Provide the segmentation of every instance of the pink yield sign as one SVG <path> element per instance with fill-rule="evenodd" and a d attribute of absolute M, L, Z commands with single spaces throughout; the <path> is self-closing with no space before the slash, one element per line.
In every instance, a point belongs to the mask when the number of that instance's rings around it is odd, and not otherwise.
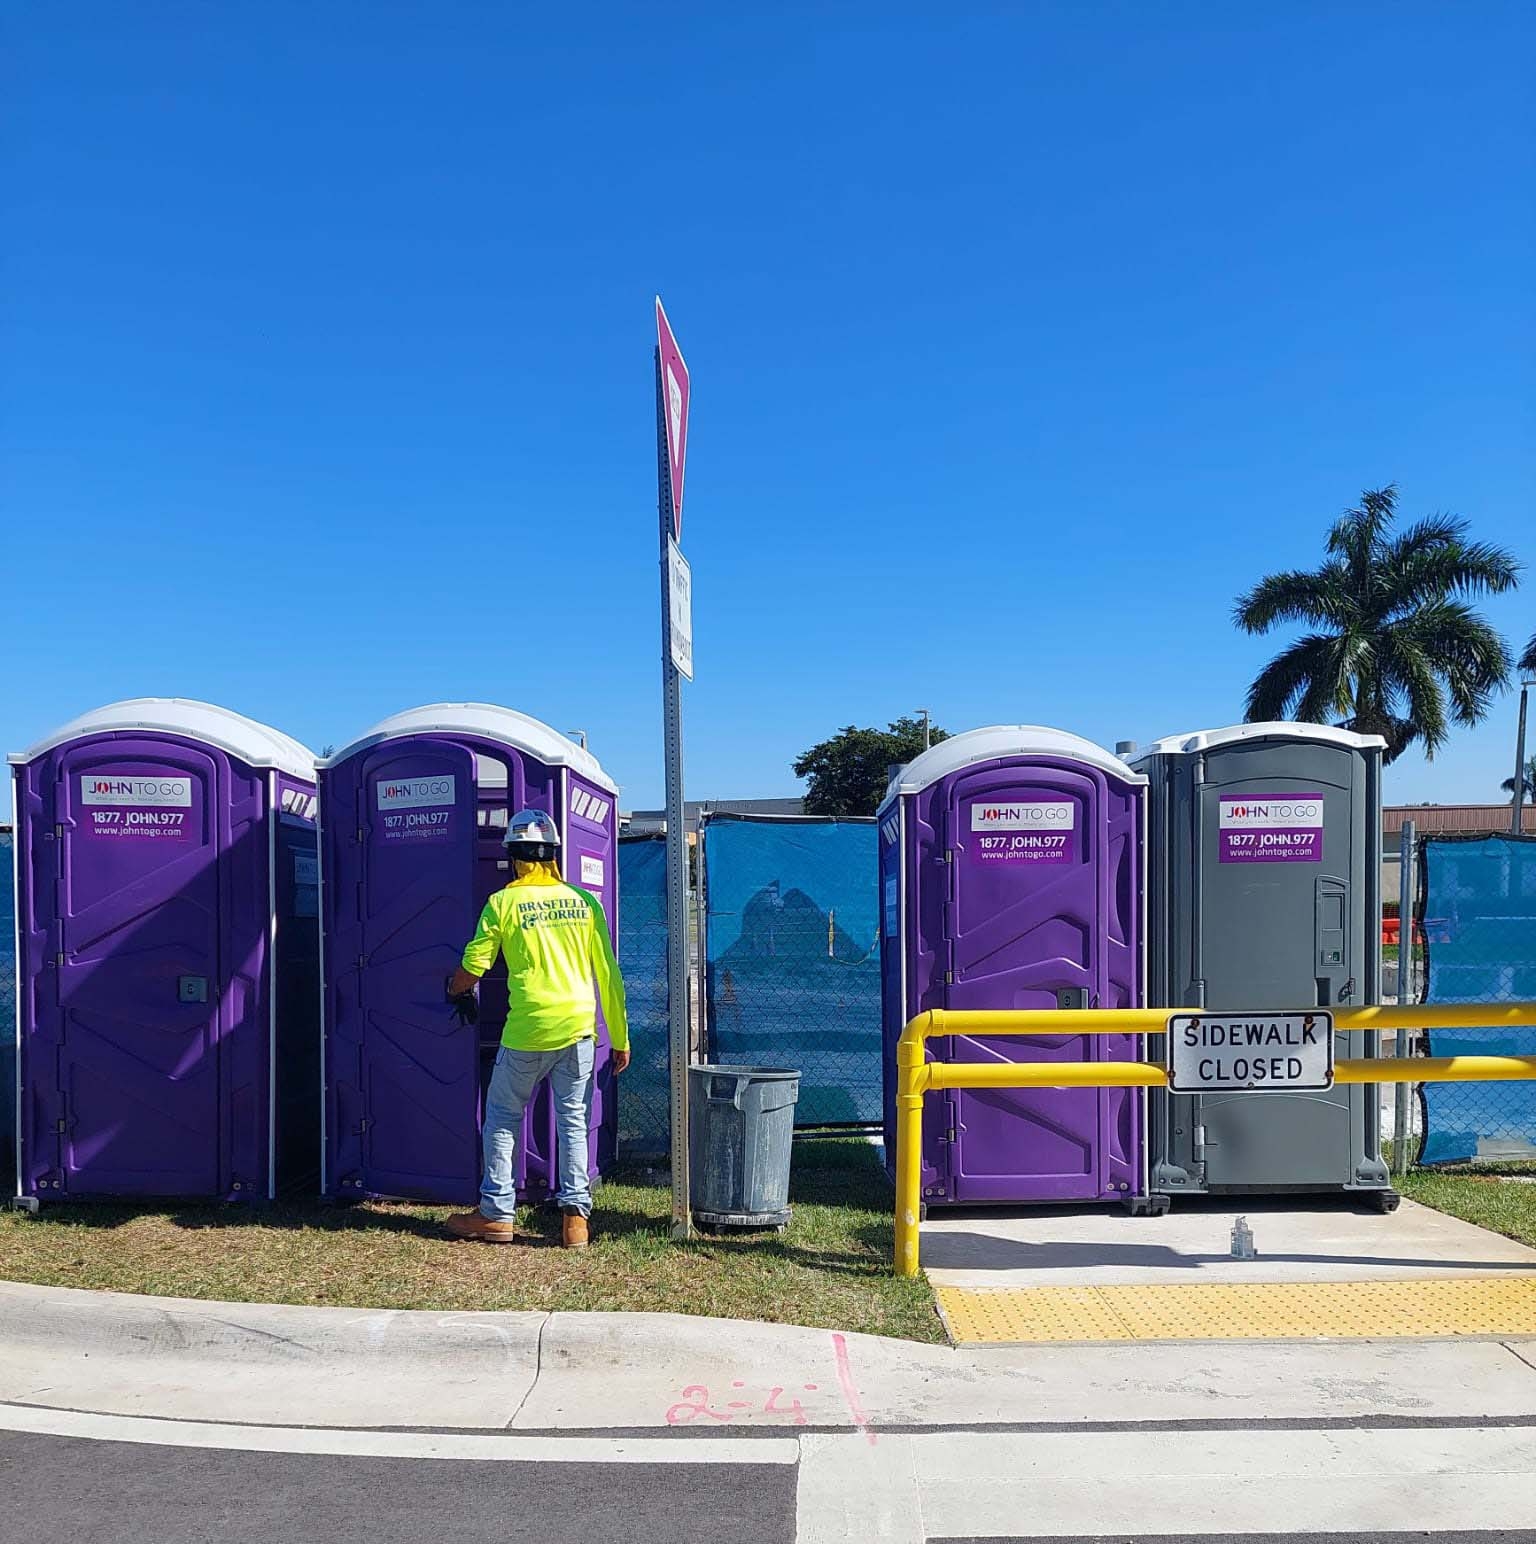
<path fill-rule="evenodd" d="M 690 395 L 689 373 L 676 341 L 659 295 L 655 301 L 664 416 L 668 448 L 669 478 L 672 506 L 673 539 L 680 540 Z"/>

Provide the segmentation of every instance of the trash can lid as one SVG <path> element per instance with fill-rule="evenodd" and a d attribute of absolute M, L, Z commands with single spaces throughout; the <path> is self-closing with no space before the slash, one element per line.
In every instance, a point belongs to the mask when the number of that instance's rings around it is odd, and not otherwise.
<path fill-rule="evenodd" d="M 690 1063 L 689 1070 L 691 1074 L 745 1077 L 763 1081 L 775 1081 L 798 1078 L 802 1075 L 799 1069 L 751 1066 L 739 1064 L 720 1064 Z"/>

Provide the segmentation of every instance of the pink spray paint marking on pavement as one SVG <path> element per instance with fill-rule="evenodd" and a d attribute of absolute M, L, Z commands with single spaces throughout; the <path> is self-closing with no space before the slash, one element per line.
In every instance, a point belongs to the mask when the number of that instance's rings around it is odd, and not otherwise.
<path fill-rule="evenodd" d="M 665 1418 L 668 1425 L 690 1425 L 702 1416 L 717 1422 L 728 1423 L 739 1413 L 752 1410 L 753 1402 L 745 1400 L 728 1400 L 723 1409 L 713 1407 L 710 1402 L 711 1396 L 707 1386 L 694 1384 L 683 1387 L 680 1400 L 667 1409 Z M 798 1398 L 791 1396 L 787 1405 L 778 1403 L 787 1390 L 783 1386 L 775 1385 L 770 1388 L 760 1413 L 790 1418 L 794 1425 L 808 1425 L 808 1418 Z M 747 1387 L 745 1380 L 733 1380 L 731 1388 L 741 1390 Z M 818 1384 L 803 1384 L 803 1390 L 808 1393 L 817 1393 Z"/>
<path fill-rule="evenodd" d="M 709 1389 L 702 1385 L 690 1385 L 681 1390 L 681 1399 L 667 1410 L 665 1419 L 669 1425 L 690 1424 L 702 1414 L 718 1422 L 728 1422 L 733 1418 L 729 1410 L 722 1411 L 711 1408 L 709 1404 Z"/>
<path fill-rule="evenodd" d="M 855 1426 L 863 1433 L 871 1446 L 876 1444 L 877 1438 L 869 1428 L 869 1418 L 863 1407 L 853 1377 L 845 1335 L 835 1331 L 831 1336 L 839 1382 Z"/>

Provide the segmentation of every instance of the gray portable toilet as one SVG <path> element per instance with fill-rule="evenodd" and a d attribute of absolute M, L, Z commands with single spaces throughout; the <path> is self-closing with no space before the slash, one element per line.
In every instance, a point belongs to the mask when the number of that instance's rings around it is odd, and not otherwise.
<path fill-rule="evenodd" d="M 1150 779 L 1149 1000 L 1154 1006 L 1222 1010 L 1278 1010 L 1369 1005 L 1380 1001 L 1381 738 L 1313 724 L 1270 721 L 1159 739 L 1130 761 Z M 1184 1095 L 1155 1090 L 1149 1106 L 1151 1189 L 1157 1194 L 1364 1191 L 1385 1210 L 1397 1204 L 1381 1154 L 1377 1087 L 1338 1085 L 1321 1093 L 1246 1091 Z M 1336 1057 L 1375 1056 L 1378 1036 L 1337 1036 Z"/>

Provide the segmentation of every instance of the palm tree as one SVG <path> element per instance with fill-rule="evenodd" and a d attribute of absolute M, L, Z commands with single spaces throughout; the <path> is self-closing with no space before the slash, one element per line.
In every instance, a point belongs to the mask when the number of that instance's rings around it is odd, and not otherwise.
<path fill-rule="evenodd" d="M 1396 532 L 1396 485 L 1363 493 L 1360 507 L 1346 512 L 1329 531 L 1326 560 L 1315 570 L 1281 572 L 1264 578 L 1235 604 L 1234 619 L 1247 633 L 1264 634 L 1282 622 L 1302 622 L 1312 629 L 1276 656 L 1255 679 L 1246 698 L 1249 722 L 1294 717 L 1384 736 L 1388 763 L 1417 741 L 1430 759 L 1448 738 L 1449 724 L 1476 725 L 1509 679 L 1512 655 L 1500 635 L 1467 602 L 1468 597 L 1506 592 L 1517 585 L 1520 564 L 1504 549 L 1469 540 L 1466 520 L 1436 514 Z"/>
<path fill-rule="evenodd" d="M 1517 663 L 1517 669 L 1523 677 L 1536 677 L 1536 635 L 1533 635 L 1524 652 Z"/>
<path fill-rule="evenodd" d="M 1521 780 L 1523 784 L 1522 802 L 1536 802 L 1536 756 L 1531 756 L 1528 761 Z M 1516 779 L 1512 776 L 1503 780 L 1502 787 L 1503 791 L 1513 797 L 1516 791 Z"/>

